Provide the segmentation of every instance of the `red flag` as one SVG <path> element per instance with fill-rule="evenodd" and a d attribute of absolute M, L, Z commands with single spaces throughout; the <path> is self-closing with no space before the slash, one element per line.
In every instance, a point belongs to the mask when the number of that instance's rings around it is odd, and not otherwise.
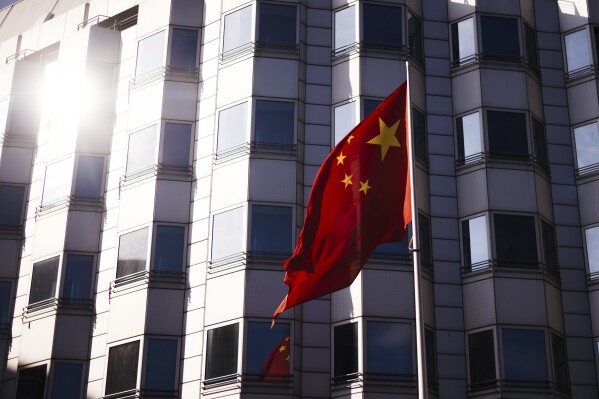
<path fill-rule="evenodd" d="M 306 216 L 293 256 L 284 262 L 286 272 L 284 281 L 289 287 L 288 294 L 274 313 L 273 320 L 286 309 L 351 285 L 372 252 L 380 243 L 400 241 L 404 238 L 407 224 L 411 221 L 411 210 L 408 147 L 408 116 L 407 83 L 403 83 L 390 96 L 338 143 L 323 163 L 316 176 L 309 198 Z"/>
<path fill-rule="evenodd" d="M 286 337 L 270 352 L 261 369 L 260 374 L 260 380 L 285 380 L 289 374 L 290 354 L 290 337 Z"/>

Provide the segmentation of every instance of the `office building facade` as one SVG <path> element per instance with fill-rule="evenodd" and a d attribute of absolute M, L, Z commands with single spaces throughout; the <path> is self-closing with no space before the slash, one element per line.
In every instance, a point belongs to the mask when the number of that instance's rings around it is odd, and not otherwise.
<path fill-rule="evenodd" d="M 599 299 L 599 3 L 591 0 L 21 0 L 0 11 L 0 398 L 414 398 L 418 397 L 413 263 L 407 241 L 379 245 L 351 287 L 285 311 L 271 329 L 271 316 L 287 291 L 281 262 L 291 254 L 300 231 L 315 173 L 334 145 L 404 80 L 409 67 L 416 203 L 420 244 L 424 358 L 429 398 L 589 398 L 598 397 Z"/>

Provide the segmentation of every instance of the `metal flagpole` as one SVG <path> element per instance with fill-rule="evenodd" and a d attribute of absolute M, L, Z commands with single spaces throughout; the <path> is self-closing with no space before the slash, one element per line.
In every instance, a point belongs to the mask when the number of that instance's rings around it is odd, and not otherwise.
<path fill-rule="evenodd" d="M 411 192 L 412 232 L 412 250 L 414 266 L 414 273 L 415 317 L 416 333 L 417 369 L 418 387 L 419 399 L 428 399 L 428 388 L 426 370 L 426 360 L 424 326 L 422 314 L 421 272 L 420 263 L 420 250 L 418 232 L 418 225 L 417 210 L 415 198 L 414 157 L 412 131 L 412 109 L 411 105 L 409 64 L 406 60 L 407 101 L 408 113 L 408 120 L 409 166 L 409 173 Z"/>

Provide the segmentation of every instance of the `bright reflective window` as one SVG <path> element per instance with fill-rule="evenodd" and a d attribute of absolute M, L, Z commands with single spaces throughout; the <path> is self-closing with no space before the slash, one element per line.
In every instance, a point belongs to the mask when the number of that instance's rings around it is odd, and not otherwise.
<path fill-rule="evenodd" d="M 356 42 L 355 17 L 355 6 L 352 6 L 339 11 L 334 14 L 334 48 L 336 52 L 341 52 L 351 46 Z"/>
<path fill-rule="evenodd" d="M 91 295 L 91 287 L 94 259 L 92 255 L 71 254 L 67 254 L 66 259 L 62 295 L 63 299 L 80 300 L 90 299 Z"/>
<path fill-rule="evenodd" d="M 0 225 L 7 226 L 19 226 L 22 222 L 22 214 L 25 188 L 22 186 L 16 186 L 0 185 Z"/>
<path fill-rule="evenodd" d="M 74 193 L 75 197 L 92 198 L 100 198 L 102 195 L 102 186 L 104 174 L 104 157 L 92 156 L 87 156 L 81 155 L 78 159 Z"/>
<path fill-rule="evenodd" d="M 195 30 L 174 28 L 172 31 L 172 38 L 170 52 L 170 59 L 169 66 L 187 70 L 194 70 L 196 66 L 198 32 Z"/>
<path fill-rule="evenodd" d="M 591 228 L 585 230 L 586 250 L 588 267 L 591 278 L 595 278 L 599 277 L 599 226 Z"/>
<path fill-rule="evenodd" d="M 480 159 L 481 155 L 484 151 L 481 138 L 480 121 L 480 112 L 475 112 L 475 113 L 461 117 L 456 120 L 458 146 L 458 160 L 466 164 Z"/>
<path fill-rule="evenodd" d="M 548 381 L 547 362 L 544 332 L 539 330 L 511 329 L 503 328 L 502 332 L 504 371 L 504 376 L 507 383 L 545 383 Z"/>
<path fill-rule="evenodd" d="M 248 6 L 232 13 L 225 15 L 224 22 L 223 45 L 222 53 L 232 52 L 240 50 L 251 42 L 252 7 Z"/>
<path fill-rule="evenodd" d="M 292 248 L 292 208 L 281 206 L 252 205 L 251 234 L 251 241 L 250 248 L 252 252 L 265 255 L 282 256 L 290 255 Z"/>
<path fill-rule="evenodd" d="M 451 25 L 452 33 L 452 56 L 454 62 L 464 62 L 469 60 L 476 55 L 476 44 L 474 26 L 474 18 L 470 18 Z"/>
<path fill-rule="evenodd" d="M 412 348 L 412 342 L 411 327 L 407 324 L 376 321 L 367 321 L 367 347 L 366 372 L 370 374 L 378 374 L 377 378 L 394 379 L 411 377 L 413 373 Z"/>
<path fill-rule="evenodd" d="M 58 256 L 53 258 L 39 262 L 34 263 L 32 271 L 30 291 L 29 292 L 29 304 L 31 304 L 49 299 L 55 296 L 56 292 L 59 258 Z"/>
<path fill-rule="evenodd" d="M 139 41 L 137 52 L 137 60 L 135 74 L 136 78 L 158 69 L 164 65 L 164 48 L 165 32 L 164 30 Z"/>
<path fill-rule="evenodd" d="M 243 252 L 243 222 L 244 214 L 243 207 L 239 207 L 231 210 L 214 215 L 213 219 L 212 242 L 212 260 L 220 259 Z"/>
<path fill-rule="evenodd" d="M 574 129 L 577 165 L 579 174 L 582 174 L 598 170 L 599 168 L 599 131 L 597 122 L 582 126 Z"/>
<path fill-rule="evenodd" d="M 156 148 L 157 126 L 153 124 L 152 126 L 136 132 L 129 135 L 129 141 L 127 157 L 126 171 L 127 175 L 133 172 L 137 172 L 150 167 L 156 164 Z"/>
<path fill-rule="evenodd" d="M 156 237 L 153 267 L 154 271 L 179 273 L 183 271 L 184 263 L 185 228 L 181 226 L 158 225 L 156 231 Z"/>
<path fill-rule="evenodd" d="M 260 44 L 293 46 L 296 44 L 297 7 L 293 5 L 272 4 L 268 3 L 261 3 L 259 6 L 259 28 L 258 41 Z"/>
<path fill-rule="evenodd" d="M 483 215 L 478 217 L 463 221 L 462 226 L 463 253 L 464 259 L 464 268 L 468 270 L 476 270 L 480 268 L 488 266 L 490 257 L 489 253 L 487 229 L 487 217 Z"/>
<path fill-rule="evenodd" d="M 248 322 L 245 371 L 248 377 L 263 380 L 282 380 L 287 379 L 290 372 L 291 352 L 290 324 L 277 322 L 271 329 L 271 323 L 267 322 Z"/>
<path fill-rule="evenodd" d="M 43 198 L 42 203 L 46 204 L 55 201 L 65 198 L 70 194 L 72 178 L 72 172 L 73 162 L 71 158 L 69 158 L 47 166 L 44 182 Z"/>
<path fill-rule="evenodd" d="M 587 30 L 583 29 L 564 36 L 565 45 L 567 70 L 568 73 L 576 72 L 578 70 L 583 69 L 591 65 L 591 58 L 588 39 Z"/>
<path fill-rule="evenodd" d="M 119 243 L 119 248 L 117 264 L 116 278 L 120 278 L 125 276 L 145 270 L 146 266 L 147 253 L 148 233 L 149 229 L 146 227 L 120 236 Z"/>
<path fill-rule="evenodd" d="M 190 163 L 191 130 L 191 124 L 172 123 L 168 122 L 165 125 L 162 153 L 162 164 L 165 166 L 188 167 Z"/>
<path fill-rule="evenodd" d="M 335 145 L 353 129 L 356 125 L 356 102 L 351 102 L 334 108 L 334 135 Z"/>
<path fill-rule="evenodd" d="M 218 128 L 217 153 L 229 150 L 233 150 L 247 144 L 247 102 L 246 102 L 219 111 Z"/>

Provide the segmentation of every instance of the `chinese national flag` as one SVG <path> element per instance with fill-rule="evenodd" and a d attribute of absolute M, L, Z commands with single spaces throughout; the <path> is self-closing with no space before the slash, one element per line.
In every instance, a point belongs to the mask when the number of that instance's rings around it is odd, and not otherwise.
<path fill-rule="evenodd" d="M 273 320 L 286 309 L 351 285 L 372 252 L 381 243 L 401 241 L 405 234 L 407 224 L 411 221 L 411 201 L 409 171 L 407 83 L 403 83 L 366 118 L 344 137 L 324 161 L 316 176 L 309 198 L 306 216 L 293 256 L 284 262 L 286 272 L 284 280 L 290 291 L 274 313 Z"/>
<path fill-rule="evenodd" d="M 285 380 L 289 374 L 290 354 L 290 337 L 286 337 L 270 352 L 261 369 L 260 374 L 260 380 Z"/>

